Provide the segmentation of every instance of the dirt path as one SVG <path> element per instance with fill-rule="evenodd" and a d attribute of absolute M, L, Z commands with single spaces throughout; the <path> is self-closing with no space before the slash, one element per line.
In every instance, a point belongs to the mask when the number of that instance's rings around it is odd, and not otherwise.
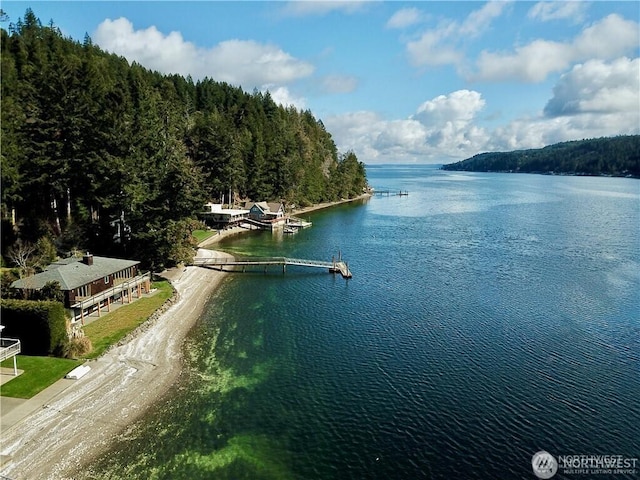
<path fill-rule="evenodd" d="M 224 277 L 225 273 L 197 267 L 188 267 L 172 282 L 180 298 L 151 325 L 143 328 L 126 344 L 113 348 L 98 359 L 89 363 L 92 370 L 43 408 L 5 432 L 0 433 L 0 454 L 11 456 L 11 462 L 4 467 L 0 474 L 15 480 L 56 480 L 71 479 L 70 473 L 107 448 L 116 436 L 168 390 L 178 377 L 182 368 L 181 349 L 184 338 L 200 316 L 208 298 Z M 216 256 L 225 254 L 208 250 L 199 250 L 198 256 Z"/>

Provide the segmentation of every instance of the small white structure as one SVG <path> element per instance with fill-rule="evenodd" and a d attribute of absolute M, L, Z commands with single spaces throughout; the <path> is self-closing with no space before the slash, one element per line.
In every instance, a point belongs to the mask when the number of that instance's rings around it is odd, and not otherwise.
<path fill-rule="evenodd" d="M 201 215 L 206 222 L 214 225 L 215 226 L 227 226 L 235 224 L 245 219 L 249 213 L 249 210 L 241 209 L 230 209 L 232 208 L 223 209 L 222 204 L 208 203 L 205 206 L 205 210 Z"/>
<path fill-rule="evenodd" d="M 8 338 L 2 338 L 1 335 L 2 330 L 6 327 L 4 325 L 0 325 L 0 362 L 13 357 L 14 376 L 18 375 L 17 369 L 16 356 L 20 353 L 21 349 L 21 345 L 20 340 L 16 339 Z"/>
<path fill-rule="evenodd" d="M 86 365 L 82 365 L 77 367 L 68 373 L 68 374 L 64 377 L 68 379 L 72 379 L 76 380 L 81 378 L 89 372 L 91 368 Z"/>

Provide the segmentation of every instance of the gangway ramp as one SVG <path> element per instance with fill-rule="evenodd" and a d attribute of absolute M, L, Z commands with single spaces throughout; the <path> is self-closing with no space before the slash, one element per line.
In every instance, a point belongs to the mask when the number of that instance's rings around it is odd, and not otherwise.
<path fill-rule="evenodd" d="M 194 265 L 206 267 L 216 267 L 222 270 L 226 267 L 243 267 L 243 271 L 248 266 L 262 266 L 266 267 L 275 265 L 282 266 L 284 273 L 287 265 L 326 269 L 330 272 L 335 273 L 339 273 L 345 278 L 351 278 L 352 274 L 349 269 L 347 264 L 342 261 L 326 261 L 302 259 L 286 257 L 265 257 L 225 258 L 197 257 L 194 260 Z"/>

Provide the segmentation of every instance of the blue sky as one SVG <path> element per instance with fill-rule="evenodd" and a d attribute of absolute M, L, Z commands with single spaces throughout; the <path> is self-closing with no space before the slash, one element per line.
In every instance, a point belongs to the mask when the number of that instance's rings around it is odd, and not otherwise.
<path fill-rule="evenodd" d="M 275 2 L 223 1 L 21 2 L 4 0 L 2 8 L 14 22 L 30 7 L 45 25 L 52 19 L 65 35 L 81 41 L 87 32 L 99 47 L 165 73 L 189 74 L 196 80 L 206 76 L 240 86 L 247 91 L 269 90 L 276 101 L 309 110 L 326 125 L 341 152 L 353 150 L 364 163 L 446 163 L 484 152 L 540 147 L 561 141 L 625 134 L 640 134 L 640 6 L 636 1 L 614 2 L 489 2 L 315 1 Z"/>

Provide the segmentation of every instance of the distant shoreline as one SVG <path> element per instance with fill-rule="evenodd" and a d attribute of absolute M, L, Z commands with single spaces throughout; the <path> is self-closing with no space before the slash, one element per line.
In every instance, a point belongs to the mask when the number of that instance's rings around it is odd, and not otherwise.
<path fill-rule="evenodd" d="M 371 193 L 365 193 L 353 198 L 317 204 L 310 206 L 291 210 L 291 216 L 298 216 L 325 209 L 340 205 L 354 202 L 359 200 L 363 200 L 371 197 Z M 204 240 L 198 244 L 198 248 L 206 248 L 219 242 L 224 239 L 247 232 L 253 231 L 248 229 L 236 226 L 222 231 L 211 237 Z"/>
<path fill-rule="evenodd" d="M 530 174 L 535 175 L 556 176 L 579 177 L 593 177 L 616 178 L 623 178 L 640 179 L 640 176 L 637 176 L 629 174 L 625 175 L 621 174 L 594 174 L 579 172 L 561 172 L 551 171 L 547 172 L 535 171 L 522 171 L 506 170 L 460 169 L 445 168 L 441 167 L 440 170 L 454 172 L 481 173 L 519 174 Z"/>
<path fill-rule="evenodd" d="M 294 216 L 328 208 L 339 205 L 353 202 L 371 197 L 371 193 L 366 193 L 350 199 L 345 199 L 337 201 L 317 204 L 311 206 L 293 210 L 292 213 Z"/>

